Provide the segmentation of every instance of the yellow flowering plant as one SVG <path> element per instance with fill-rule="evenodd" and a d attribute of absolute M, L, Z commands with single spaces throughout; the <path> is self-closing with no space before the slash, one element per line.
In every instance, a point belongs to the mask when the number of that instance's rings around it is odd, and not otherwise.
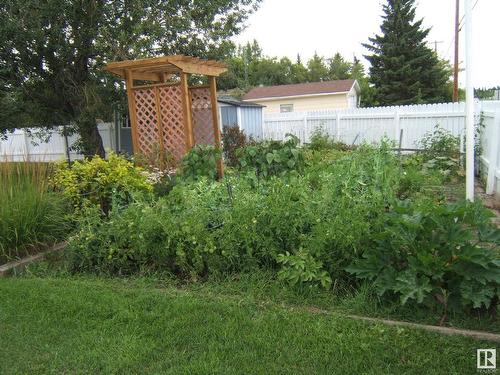
<path fill-rule="evenodd" d="M 147 179 L 147 173 L 143 168 L 136 166 L 130 161 L 111 152 L 106 160 L 97 156 L 89 160 L 76 161 L 70 166 L 65 163 L 59 163 L 51 180 L 54 189 L 61 191 L 72 203 L 77 212 L 92 206 L 100 207 L 103 214 L 107 214 L 111 207 L 112 201 L 116 200 L 120 203 L 126 204 L 131 200 L 132 196 L 152 193 L 153 185 Z"/>

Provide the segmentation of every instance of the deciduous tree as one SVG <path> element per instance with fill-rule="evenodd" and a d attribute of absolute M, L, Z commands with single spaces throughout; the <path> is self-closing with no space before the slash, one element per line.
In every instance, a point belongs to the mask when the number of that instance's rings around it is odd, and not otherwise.
<path fill-rule="evenodd" d="M 113 104 L 119 101 L 121 84 L 110 75 L 102 71 L 104 64 L 110 61 L 147 57 L 164 54 L 185 54 L 203 57 L 214 57 L 227 50 L 227 39 L 240 31 L 246 18 L 261 0 L 159 0 L 3 0 L 0 4 L 0 107 L 2 111 L 0 126 L 2 132 L 21 126 L 50 126 L 70 123 L 70 131 L 77 132 L 81 139 L 81 150 L 88 156 L 104 154 L 102 142 L 96 126 L 96 118 L 106 116 Z"/>

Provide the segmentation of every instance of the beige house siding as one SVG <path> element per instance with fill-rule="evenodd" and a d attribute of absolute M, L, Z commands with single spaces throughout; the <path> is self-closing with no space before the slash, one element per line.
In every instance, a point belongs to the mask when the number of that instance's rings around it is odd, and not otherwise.
<path fill-rule="evenodd" d="M 293 111 L 296 112 L 329 109 L 339 109 L 348 107 L 347 93 L 342 93 L 338 94 L 329 94 L 306 96 L 262 100 L 256 99 L 251 101 L 265 106 L 263 109 L 265 113 L 280 113 L 280 105 L 285 104 L 293 104 Z"/>

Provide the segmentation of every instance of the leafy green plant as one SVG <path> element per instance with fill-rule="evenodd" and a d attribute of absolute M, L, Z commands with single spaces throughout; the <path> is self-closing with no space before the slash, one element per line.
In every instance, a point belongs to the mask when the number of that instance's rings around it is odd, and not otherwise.
<path fill-rule="evenodd" d="M 446 198 L 442 191 L 436 190 L 435 187 L 444 186 L 450 176 L 437 169 L 425 168 L 422 156 L 417 153 L 401 156 L 401 174 L 399 184 L 399 189 L 397 195 L 399 199 L 406 199 L 410 197 L 431 197 L 434 199 L 444 200 Z"/>
<path fill-rule="evenodd" d="M 483 141 L 483 134 L 486 127 L 484 112 L 482 110 L 479 117 L 479 123 L 475 124 L 474 131 L 474 147 L 475 161 L 480 160 L 481 156 L 484 152 Z M 483 164 L 479 162 L 476 167 L 480 170 L 483 166 Z M 466 143 L 466 139 L 464 134 L 463 142 Z M 464 164 L 465 166 L 465 159 Z"/>
<path fill-rule="evenodd" d="M 266 178 L 272 176 L 278 176 L 288 174 L 291 172 L 296 172 L 301 173 L 305 166 L 303 153 L 299 147 L 299 140 L 295 135 L 287 134 L 288 139 L 284 142 L 278 141 L 266 141 L 247 146 L 237 151 L 241 169 L 254 169 L 258 178 L 262 177 Z"/>
<path fill-rule="evenodd" d="M 450 178 L 463 175 L 460 165 L 460 138 L 454 136 L 448 131 L 442 128 L 437 125 L 433 132 L 429 132 L 425 134 L 419 143 L 419 145 L 424 151 L 420 154 L 421 156 L 424 169 L 437 170 L 446 177 Z"/>
<path fill-rule="evenodd" d="M 331 149 L 333 141 L 323 127 L 316 127 L 313 131 L 310 137 L 310 141 L 308 146 L 311 150 L 318 151 L 324 150 Z"/>
<path fill-rule="evenodd" d="M 167 195 L 173 188 L 177 184 L 178 180 L 176 174 L 172 173 L 162 173 L 160 177 L 154 182 L 153 187 L 154 194 L 159 197 Z"/>
<path fill-rule="evenodd" d="M 454 136 L 448 131 L 436 125 L 436 126 L 433 132 L 427 132 L 422 138 L 420 142 L 420 146 L 425 150 L 424 156 L 429 159 L 438 156 L 444 156 L 455 157 L 459 153 L 460 139 Z"/>
<path fill-rule="evenodd" d="M 238 167 L 238 158 L 236 152 L 237 150 L 242 148 L 247 145 L 247 138 L 244 132 L 237 127 L 239 126 L 224 126 L 222 136 L 223 152 L 225 160 L 228 166 L 234 167 Z"/>
<path fill-rule="evenodd" d="M 477 203 L 462 202 L 454 204 L 436 205 L 432 204 L 423 206 L 402 202 L 386 215 L 383 229 L 375 238 L 374 247 L 365 251 L 362 259 L 355 261 L 347 270 L 361 279 L 369 280 L 380 295 L 393 294 L 399 297 L 402 305 L 411 300 L 421 303 L 430 303 L 436 301 L 443 306 L 445 316 L 449 308 L 487 308 L 497 300 L 500 284 L 500 257 L 498 245 L 500 244 L 500 231 L 490 224 L 491 212 Z"/>
<path fill-rule="evenodd" d="M 90 206 L 98 206 L 103 214 L 107 214 L 111 208 L 112 198 L 118 204 L 127 204 L 131 201 L 134 194 L 147 194 L 153 190 L 152 184 L 147 181 L 148 176 L 142 168 L 136 166 L 131 162 L 111 152 L 107 160 L 96 156 L 90 160 L 76 161 L 70 166 L 65 163 L 59 164 L 52 178 L 52 184 L 55 189 L 60 191 L 71 201 L 77 213 Z"/>
<path fill-rule="evenodd" d="M 347 151 L 352 150 L 356 148 L 356 146 L 351 146 L 344 143 L 340 141 L 336 141 L 331 137 L 329 135 L 321 125 L 313 130 L 311 135 L 309 145 L 308 143 L 308 148 L 314 151 L 334 150 L 343 151 Z"/>
<path fill-rule="evenodd" d="M 79 232 L 70 239 L 66 252 L 66 256 L 70 269 L 75 272 L 86 272 L 125 275 L 141 272 L 169 272 L 181 278 L 187 278 L 195 280 L 207 272 L 207 257 L 215 252 L 215 246 L 206 226 L 207 220 L 207 210 L 194 195 L 179 197 L 177 190 L 193 192 L 185 187 L 175 187 L 169 199 L 161 199 L 156 203 L 135 202 L 122 209 L 113 208 L 105 220 L 97 212 L 88 212 L 81 222 Z"/>
<path fill-rule="evenodd" d="M 383 143 L 381 147 L 377 148 L 365 145 L 339 159 L 321 171 L 306 175 L 314 191 L 309 197 L 312 201 L 311 209 L 314 214 L 314 224 L 311 229 L 311 233 L 305 238 L 304 245 L 315 258 L 321 261 L 332 279 L 342 282 L 349 282 L 350 275 L 346 273 L 345 268 L 365 250 L 371 246 L 370 240 L 383 224 L 381 219 L 388 208 L 396 198 L 401 176 L 398 166 L 398 162 L 392 151 L 390 143 Z"/>
<path fill-rule="evenodd" d="M 194 181 L 204 177 L 207 177 L 212 180 L 216 180 L 217 176 L 216 162 L 222 157 L 220 150 L 208 145 L 196 145 L 184 156 L 181 162 L 181 174 L 184 179 L 188 181 Z"/>
<path fill-rule="evenodd" d="M 233 265 L 233 269 L 244 269 L 249 270 L 256 267 L 276 269 L 276 256 L 286 250 L 293 251 L 299 248 L 314 222 L 314 216 L 310 209 L 311 203 L 308 199 L 310 191 L 306 181 L 301 178 L 295 178 L 285 179 L 273 177 L 254 186 L 249 182 L 232 183 L 232 199 L 227 199 L 225 204 L 217 204 L 215 209 L 220 215 L 214 223 L 216 230 L 213 235 L 217 238 L 218 246 L 230 260 Z"/>
<path fill-rule="evenodd" d="M 293 286 L 297 285 L 320 286 L 326 289 L 330 288 L 332 281 L 327 272 L 322 269 L 322 262 L 315 260 L 308 252 L 303 249 L 299 249 L 297 253 L 291 255 L 288 251 L 284 254 L 279 254 L 276 261 L 281 264 L 281 268 L 278 272 L 278 277 Z"/>

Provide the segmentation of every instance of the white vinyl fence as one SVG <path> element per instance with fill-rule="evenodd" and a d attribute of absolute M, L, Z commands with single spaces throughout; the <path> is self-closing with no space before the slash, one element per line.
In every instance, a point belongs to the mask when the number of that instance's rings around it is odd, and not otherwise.
<path fill-rule="evenodd" d="M 463 141 L 465 132 L 465 103 L 445 103 L 441 104 L 402 106 L 301 112 L 265 115 L 259 131 L 262 139 L 283 140 L 287 133 L 295 134 L 302 143 L 308 143 L 314 130 L 320 127 L 333 138 L 348 144 L 377 143 L 385 136 L 399 144 L 404 149 L 418 148 L 419 142 L 426 133 L 433 131 L 436 125 L 448 130 Z M 484 167 L 487 180 L 487 193 L 500 192 L 500 101 L 483 101 L 476 103 L 476 121 L 478 125 L 482 114 L 482 122 L 484 126 L 481 130 L 482 140 L 482 153 L 480 161 Z M 44 143 L 24 130 L 18 129 L 5 140 L 0 140 L 0 160 L 25 161 L 47 161 L 62 160 L 66 158 L 65 140 L 58 130 L 53 130 L 49 143 Z M 115 130 L 112 123 L 100 123 L 99 130 L 106 150 L 115 150 Z M 71 160 L 80 159 L 81 155 L 71 151 Z M 77 139 L 75 135 L 67 139 L 70 147 Z"/>
<path fill-rule="evenodd" d="M 58 161 L 67 159 L 66 149 L 66 139 L 61 135 L 62 131 L 62 127 L 52 129 L 49 133 L 48 138 L 44 133 L 43 138 L 47 138 L 49 142 L 46 142 L 37 135 L 37 129 L 26 130 L 24 129 L 17 129 L 12 133 L 7 133 L 7 139 L 0 139 L 0 161 Z M 99 132 L 102 138 L 105 150 L 114 149 L 114 128 L 112 123 L 100 123 L 98 126 Z M 78 139 L 78 135 L 67 136 L 67 144 L 70 148 Z M 70 160 L 83 159 L 82 155 L 74 151 L 70 151 Z"/>
<path fill-rule="evenodd" d="M 480 158 L 482 163 L 485 167 L 486 173 L 486 193 L 491 194 L 495 192 L 500 193 L 500 123 L 500 105 L 495 109 L 489 110 L 487 109 L 483 111 L 483 123 L 484 127 L 481 130 L 481 136 L 482 152 Z"/>
<path fill-rule="evenodd" d="M 333 138 L 348 144 L 377 143 L 385 136 L 399 143 L 402 129 L 402 148 L 416 148 L 419 141 L 425 133 L 433 130 L 437 125 L 450 131 L 456 135 L 462 135 L 465 124 L 465 103 L 445 103 L 445 104 L 363 108 L 272 114 L 265 114 L 262 132 L 264 139 L 283 140 L 287 132 L 296 135 L 302 143 L 309 143 L 311 135 L 317 128 L 321 128 Z M 480 111 L 480 102 L 477 106 L 478 116 Z"/>
<path fill-rule="evenodd" d="M 348 144 L 379 143 L 384 136 L 394 141 L 404 149 L 412 149 L 419 148 L 419 142 L 426 133 L 432 132 L 437 125 L 460 137 L 463 151 L 463 143 L 465 131 L 465 103 L 445 103 L 439 104 L 365 108 L 270 114 L 265 114 L 262 126 L 262 138 L 269 140 L 284 140 L 287 133 L 296 135 L 302 143 L 308 143 L 312 134 L 316 129 L 320 128 L 333 138 Z M 488 193 L 495 191 L 500 192 L 500 157 L 498 144 L 500 140 L 499 130 L 500 124 L 500 101 L 482 101 L 475 104 L 476 121 L 479 125 L 481 113 L 483 117 L 482 141 L 483 149 L 481 160 L 488 170 Z"/>

